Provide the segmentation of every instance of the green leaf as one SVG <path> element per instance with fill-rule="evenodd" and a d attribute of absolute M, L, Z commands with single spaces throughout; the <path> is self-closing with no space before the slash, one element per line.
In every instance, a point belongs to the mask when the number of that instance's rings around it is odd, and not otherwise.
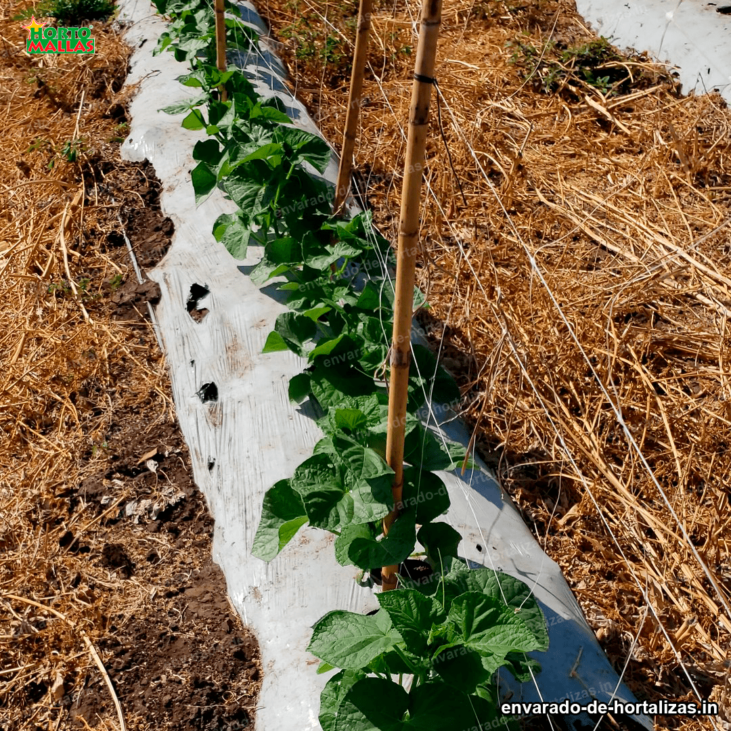
<path fill-rule="evenodd" d="M 187 111 L 206 102 L 209 96 L 205 95 L 202 95 L 182 102 L 165 107 L 159 110 L 157 110 L 170 115 L 180 114 L 185 111 Z"/>
<path fill-rule="evenodd" d="M 439 623 L 445 619 L 440 605 L 434 600 L 421 594 L 417 591 L 407 589 L 377 594 L 381 608 L 389 615 L 394 626 L 403 639 L 407 649 L 418 655 L 423 655 L 426 651 L 429 632 L 433 623 Z"/>
<path fill-rule="evenodd" d="M 508 653 L 516 651 L 526 652 L 537 649 L 535 637 L 513 610 L 499 600 L 485 594 L 474 592 L 468 592 L 453 599 L 448 618 L 455 626 L 458 632 L 459 641 L 467 647 L 480 653 L 483 658 L 487 671 L 492 672 L 502 665 Z"/>
<path fill-rule="evenodd" d="M 251 228 L 247 223 L 243 221 L 240 214 L 224 214 L 215 221 L 213 232 L 214 238 L 221 243 L 234 258 L 241 260 L 246 258 L 249 241 L 252 233 Z"/>
<path fill-rule="evenodd" d="M 209 139 L 197 142 L 193 149 L 193 159 L 197 161 L 206 163 L 212 166 L 218 165 L 222 155 L 219 143 L 214 139 Z"/>
<path fill-rule="evenodd" d="M 300 129 L 289 127 L 279 127 L 275 132 L 276 138 L 291 147 L 294 153 L 294 160 L 298 161 L 303 160 L 308 162 L 320 173 L 324 172 L 330 158 L 331 152 L 326 142 L 320 137 Z"/>
<path fill-rule="evenodd" d="M 262 514 L 252 548 L 252 554 L 265 561 L 271 561 L 293 537 L 297 531 L 307 520 L 305 509 L 300 496 L 291 488 L 289 480 L 281 480 L 267 491 L 264 497 Z"/>
<path fill-rule="evenodd" d="M 439 437 L 434 432 L 420 425 L 406 435 L 405 444 L 405 461 L 424 470 L 433 471 L 443 470 L 449 471 L 461 466 L 466 454 L 465 448 L 461 445 Z"/>
<path fill-rule="evenodd" d="M 415 511 L 409 511 L 398 517 L 389 530 L 389 534 L 378 541 L 370 539 L 358 538 L 352 541 L 347 555 L 355 565 L 364 570 L 399 564 L 405 560 L 413 552 L 416 540 L 415 519 Z"/>
<path fill-rule="evenodd" d="M 202 201 L 206 199 L 215 188 L 217 183 L 216 175 L 211 170 L 209 166 L 204 162 L 200 162 L 193 170 L 191 174 L 192 183 L 194 188 L 196 205 L 199 205 Z"/>
<path fill-rule="evenodd" d="M 261 353 L 268 353 L 286 350 L 289 349 L 287 344 L 280 335 L 275 331 L 269 332 L 269 334 Z"/>
<path fill-rule="evenodd" d="M 532 649 L 544 651 L 548 649 L 549 641 L 545 618 L 530 588 L 523 582 L 507 574 L 486 568 L 471 570 L 460 563 L 455 563 L 454 570 L 448 577 L 448 582 L 459 595 L 467 591 L 483 593 L 507 604 L 524 625 L 532 634 L 536 646 Z"/>
<path fill-rule="evenodd" d="M 454 688 L 467 693 L 474 693 L 478 686 L 489 681 L 492 674 L 483 666 L 482 657 L 480 653 L 459 643 L 440 653 L 433 664 L 434 669 L 444 681 Z"/>
<path fill-rule="evenodd" d="M 438 475 L 431 472 L 421 470 L 415 467 L 410 467 L 404 470 L 404 484 L 402 498 L 403 508 L 416 508 L 417 516 L 417 523 L 422 525 L 430 522 L 439 516 L 447 512 L 450 506 L 450 500 L 447 487 Z"/>
<path fill-rule="evenodd" d="M 389 475 L 378 478 L 373 478 L 359 482 L 350 491 L 353 503 L 353 512 L 352 521 L 356 524 L 377 522 L 384 518 L 393 508 L 394 504 L 392 490 L 392 479 Z"/>
<path fill-rule="evenodd" d="M 334 409 L 334 417 L 337 428 L 355 431 L 366 426 L 368 421 L 366 415 L 359 409 L 352 409 L 347 408 L 343 409 Z"/>
<path fill-rule="evenodd" d="M 399 633 L 394 629 L 388 616 L 379 614 L 370 616 L 344 611 L 331 611 L 316 623 L 308 649 L 312 654 L 336 667 L 356 670 L 364 667 L 379 655 L 390 650 L 401 639 Z"/>
<path fill-rule="evenodd" d="M 197 109 L 193 109 L 182 121 L 181 126 L 186 129 L 194 131 L 204 129 L 206 125 L 201 112 Z"/>
<path fill-rule="evenodd" d="M 310 523 L 315 527 L 331 531 L 338 531 L 351 522 L 353 517 L 353 498 L 346 493 L 331 454 L 318 454 L 306 460 L 296 469 L 291 481 L 293 488 L 301 495 Z"/>
<path fill-rule="evenodd" d="M 330 679 L 321 693 L 320 702 L 319 720 L 323 731 L 335 731 L 336 719 L 342 701 L 347 693 L 354 684 L 364 677 L 363 671 L 344 670 L 339 672 Z M 320 667 L 333 668 L 329 664 L 323 663 Z M 318 673 L 327 671 L 318 669 Z"/>
<path fill-rule="evenodd" d="M 325 662 L 321 662 L 317 670 L 317 674 L 323 674 L 335 669 L 331 664 Z"/>
<path fill-rule="evenodd" d="M 238 167 L 227 177 L 223 184 L 223 188 L 240 209 L 252 218 L 266 211 L 270 201 L 274 198 L 276 187 L 270 184 L 271 173 L 265 161 L 255 160 Z"/>
<path fill-rule="evenodd" d="M 304 261 L 310 267 L 314 269 L 323 270 L 342 258 L 351 258 L 359 255 L 362 250 L 344 243 L 338 243 L 332 246 L 311 246 Z"/>
<path fill-rule="evenodd" d="M 517 680 L 522 683 L 530 682 L 535 675 L 541 671 L 541 666 L 538 661 L 522 653 L 509 653 L 506 657 L 506 667 Z"/>
<path fill-rule="evenodd" d="M 378 285 L 372 281 L 368 281 L 361 292 L 357 301 L 356 307 L 371 312 L 376 310 L 382 306 L 380 290 L 381 286 L 380 282 Z"/>
<path fill-rule="evenodd" d="M 252 119 L 259 119 L 266 120 L 280 124 L 291 124 L 291 120 L 285 113 L 274 107 L 265 105 L 266 103 L 262 103 L 260 102 L 255 105 L 251 112 L 250 117 Z"/>
<path fill-rule="evenodd" d="M 291 379 L 289 383 L 288 394 L 290 400 L 296 403 L 300 403 L 311 393 L 310 376 L 306 373 L 301 373 Z"/>
<path fill-rule="evenodd" d="M 317 346 L 309 355 L 309 359 L 312 361 L 319 356 L 329 356 L 333 351 L 348 335 L 341 335 L 335 338 L 322 341 Z"/>
<path fill-rule="evenodd" d="M 432 565 L 439 566 L 445 557 L 449 556 L 458 557 L 458 546 L 462 539 L 462 535 L 446 523 L 440 522 L 436 523 L 428 523 L 422 526 L 417 535 L 417 539 L 424 547 Z"/>
<path fill-rule="evenodd" d="M 333 442 L 336 448 L 341 455 L 342 459 L 347 465 L 355 481 L 365 480 L 380 477 L 384 475 L 394 475 L 393 471 L 381 456 L 371 449 L 363 446 L 356 440 L 343 434 L 336 434 L 333 438 Z"/>
<path fill-rule="evenodd" d="M 494 708 L 490 708 L 482 699 L 459 692 L 445 683 L 435 679 L 418 686 L 410 693 L 408 718 L 403 725 L 403 731 L 477 731 L 491 728 L 490 723 L 496 714 Z"/>
<path fill-rule="evenodd" d="M 289 312 L 278 315 L 275 325 L 275 331 L 280 335 L 282 339 L 292 351 L 301 356 L 305 356 L 304 344 L 315 336 L 317 332 L 317 327 L 313 320 L 304 315 Z"/>
<path fill-rule="evenodd" d="M 348 555 L 351 543 L 357 538 L 361 538 L 369 540 L 376 538 L 374 531 L 368 524 L 346 525 L 342 530 L 341 534 L 336 538 L 334 547 L 336 559 L 340 565 L 344 566 L 353 565 L 353 562 Z"/>
<path fill-rule="evenodd" d="M 408 706 L 409 698 L 405 690 L 399 685 L 390 680 L 369 677 L 359 681 L 348 691 L 340 705 L 334 731 L 400 731 L 404 728 L 402 720 Z"/>

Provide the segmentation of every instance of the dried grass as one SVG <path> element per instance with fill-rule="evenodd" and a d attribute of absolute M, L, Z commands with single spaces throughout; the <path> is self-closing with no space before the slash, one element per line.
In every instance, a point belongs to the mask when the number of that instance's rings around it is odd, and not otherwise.
<path fill-rule="evenodd" d="M 74 552 L 64 537 L 72 532 L 78 542 L 94 546 L 101 518 L 86 517 L 83 509 L 72 515 L 66 498 L 90 472 L 98 471 L 107 430 L 120 403 L 145 405 L 156 399 L 160 421 L 174 420 L 163 359 L 159 355 L 129 377 L 124 394 L 116 391 L 116 375 L 128 369 L 140 331 L 111 320 L 92 321 L 84 303 L 109 294 L 108 283 L 116 274 L 128 275 L 127 267 L 112 262 L 89 232 L 102 239 L 112 229 L 108 205 L 97 205 L 99 190 L 85 190 L 78 166 L 65 161 L 63 143 L 81 138 L 85 157 L 104 175 L 104 159 L 119 154 L 109 140 L 120 134 L 112 107 L 126 101 L 119 91 L 126 74 L 129 49 L 108 25 L 95 23 L 98 54 L 91 56 L 27 56 L 23 51 L 26 33 L 13 18 L 27 4 L 10 2 L 0 7 L 0 74 L 0 127 L 3 131 L 0 170 L 3 203 L 0 214 L 0 387 L 0 715 L 2 729 L 67 729 L 67 707 L 59 700 L 82 689 L 86 677 L 106 671 L 93 643 L 106 631 L 111 616 L 132 616 L 144 606 L 149 590 L 137 581 L 125 581 L 81 552 Z M 106 717 L 87 720 L 97 728 L 121 728 L 115 712 Z M 144 719 L 127 719 L 127 728 L 147 729 Z M 101 397 L 106 404 L 101 410 L 95 407 Z"/>
<path fill-rule="evenodd" d="M 640 698 L 691 699 L 694 689 L 722 705 L 720 724 L 731 722 L 731 617 L 724 607 L 731 603 L 731 539 L 729 511 L 731 389 L 731 114 L 718 94 L 682 96 L 668 70 L 641 56 L 611 57 L 598 72 L 624 68 L 629 73 L 615 96 L 587 81 L 577 60 L 561 50 L 579 48 L 595 39 L 569 2 L 550 0 L 529 5 L 488 0 L 460 0 L 446 4 L 437 75 L 442 102 L 433 112 L 426 178 L 429 188 L 422 223 L 423 255 L 419 278 L 433 308 L 419 317 L 435 343 L 444 342 L 444 363 L 459 375 L 479 449 L 494 467 L 548 554 L 558 562 L 614 665 Z M 409 24 L 418 14 L 418 2 L 382 2 L 376 14 L 357 161 L 359 180 L 384 234 L 395 241 L 413 58 L 397 49 L 413 44 Z M 302 25 L 348 42 L 355 3 L 261 2 L 276 35 L 285 31 L 287 56 L 299 92 L 329 139 L 339 143 L 348 96 L 343 68 L 296 56 Z M 712 720 L 658 718 L 658 728 L 711 728 Z M 538 49 L 537 63 L 531 64 L 517 43 Z M 628 445 L 617 411 L 646 462 Z M 693 548 L 708 568 L 716 586 L 704 574 Z"/>

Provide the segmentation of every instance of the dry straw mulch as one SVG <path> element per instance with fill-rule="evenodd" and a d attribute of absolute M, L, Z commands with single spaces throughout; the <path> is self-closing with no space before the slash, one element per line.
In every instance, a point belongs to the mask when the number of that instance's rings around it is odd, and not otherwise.
<path fill-rule="evenodd" d="M 130 51 L 111 24 L 95 22 L 96 56 L 29 56 L 24 52 L 26 32 L 14 18 L 28 3 L 5 2 L 0 9 L 0 126 L 4 135 L 0 151 L 0 403 L 0 728 L 10 731 L 77 729 L 121 729 L 123 717 L 127 729 L 244 728 L 252 715 L 260 682 L 256 641 L 243 628 L 227 601 L 225 579 L 210 560 L 212 521 L 190 475 L 190 462 L 176 423 L 165 364 L 147 316 L 146 302 L 154 287 L 138 287 L 123 236 L 128 231 L 143 267 L 153 266 L 166 249 L 173 226 L 159 210 L 159 187 L 149 166 L 120 162 L 119 146 L 127 131 L 125 103 L 132 90 L 122 91 Z"/>
<path fill-rule="evenodd" d="M 420 283 L 433 307 L 419 319 L 463 387 L 465 410 L 481 452 L 493 466 L 547 552 L 561 567 L 613 664 L 640 699 L 691 699 L 696 693 L 721 704 L 720 719 L 658 718 L 658 728 L 730 726 L 731 720 L 731 540 L 729 504 L 731 444 L 731 114 L 718 94 L 683 96 L 669 70 L 640 55 L 624 55 L 589 31 L 570 1 L 460 0 L 445 4 L 437 70 L 441 104 L 433 103 L 423 221 Z M 359 185 L 384 233 L 395 242 L 415 40 L 411 31 L 420 4 L 414 0 L 377 1 L 356 159 Z M 308 104 L 329 140 L 340 145 L 357 3 L 263 0 L 260 5 L 289 64 L 296 93 Z"/>

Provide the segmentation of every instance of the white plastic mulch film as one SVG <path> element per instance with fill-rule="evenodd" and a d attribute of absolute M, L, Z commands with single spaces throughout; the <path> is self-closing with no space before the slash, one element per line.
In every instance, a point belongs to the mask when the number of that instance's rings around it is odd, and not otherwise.
<path fill-rule="evenodd" d="M 591 0 L 576 0 L 576 6 L 587 22 L 597 33 L 606 37 L 620 48 L 626 47 L 648 52 L 657 60 L 668 63 L 677 73 L 685 93 L 706 93 L 716 90 L 731 104 L 731 15 L 728 2 L 700 0 Z"/>
<path fill-rule="evenodd" d="M 288 401 L 288 380 L 302 370 L 302 361 L 289 351 L 265 355 L 260 352 L 277 316 L 287 310 L 270 288 L 258 289 L 246 276 L 262 253 L 251 246 L 247 260 L 237 262 L 210 234 L 217 216 L 236 210 L 218 191 L 196 209 L 190 176 L 193 146 L 203 135 L 180 128 L 181 116 L 170 116 L 159 110 L 196 94 L 175 80 L 188 69 L 169 54 L 151 55 L 165 24 L 147 0 L 120 0 L 120 21 L 126 23 L 126 38 L 134 49 L 128 83 L 140 85 L 130 107 L 131 129 L 122 151 L 127 160 L 150 160 L 162 184 L 161 208 L 176 224 L 171 250 L 149 276 L 160 284 L 162 296 L 156 312 L 170 370 L 178 418 L 191 454 L 195 481 L 207 498 L 215 522 L 214 557 L 226 575 L 231 601 L 260 642 L 264 682 L 256 714 L 257 731 L 303 731 L 318 729 L 319 694 L 330 674 L 316 675 L 317 660 L 306 651 L 313 623 L 333 608 L 365 613 L 378 605 L 373 591 L 356 583 L 357 569 L 336 564 L 330 533 L 304 528 L 270 565 L 250 555 L 264 494 L 277 481 L 291 476 L 321 436 L 306 405 L 298 407 Z M 545 613 L 549 627 L 550 650 L 536 655 L 543 668 L 533 682 L 519 685 L 510 677 L 500 677 L 500 691 L 512 701 L 546 701 L 635 700 L 605 657 L 557 565 L 547 557 L 485 467 L 464 475 L 440 473 L 448 487 L 452 506 L 445 519 L 463 534 L 462 555 L 475 564 L 505 571 L 531 586 Z M 303 106 L 288 93 L 281 63 L 272 51 L 263 50 L 238 59 L 262 96 L 281 96 L 297 126 L 319 134 Z M 443 425 L 446 436 L 466 444 L 469 436 L 457 421 Z M 199 322 L 191 318 L 186 304 L 192 299 L 210 312 Z M 243 18 L 264 30 L 264 25 L 252 5 L 241 5 Z M 450 414 L 441 411 L 430 414 L 431 426 L 449 419 Z M 334 155 L 325 176 L 334 183 L 337 170 Z M 638 718 L 651 729 L 649 718 Z"/>

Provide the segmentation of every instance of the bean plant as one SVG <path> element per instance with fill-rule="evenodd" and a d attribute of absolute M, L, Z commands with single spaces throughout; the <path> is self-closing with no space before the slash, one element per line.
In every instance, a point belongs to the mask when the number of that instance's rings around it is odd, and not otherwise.
<path fill-rule="evenodd" d="M 278 316 L 262 352 L 290 350 L 307 362 L 303 371 L 289 382 L 289 397 L 295 404 L 310 399 L 324 437 L 289 479 L 280 480 L 266 492 L 252 551 L 257 557 L 271 562 L 304 525 L 333 533 L 335 558 L 342 566 L 355 566 L 367 575 L 385 565 L 399 565 L 418 552 L 430 565 L 432 574 L 421 583 L 400 575 L 400 589 L 378 595 L 379 610 L 371 616 L 333 610 L 315 624 L 308 650 L 322 661 L 319 672 L 335 671 L 322 691 L 319 720 L 324 731 L 470 731 L 514 723 L 499 715 L 496 672 L 502 667 L 524 682 L 541 668 L 526 652 L 547 650 L 548 639 L 544 617 L 529 588 L 511 576 L 484 568 L 471 569 L 458 554 L 461 535 L 441 519 L 451 505 L 447 489 L 437 472 L 454 469 L 468 460 L 464 449 L 424 427 L 417 413 L 427 403 L 454 403 L 460 399 L 459 389 L 428 348 L 414 344 L 410 369 L 403 494 L 398 518 L 384 536 L 381 521 L 395 508 L 392 492 L 393 471 L 386 462 L 388 352 L 392 334 L 394 296 L 388 275 L 393 266 L 392 249 L 374 228 L 369 211 L 344 219 L 332 217 L 332 187 L 321 177 L 330 159 L 330 147 L 318 136 L 294 127 L 279 98 L 260 98 L 242 70 L 232 66 L 222 72 L 213 65 L 215 39 L 213 12 L 207 0 L 154 0 L 159 12 L 172 18 L 155 51 L 171 50 L 191 67 L 178 81 L 200 91 L 199 95 L 162 111 L 184 115 L 182 127 L 208 133 L 193 149 L 192 183 L 197 204 L 218 189 L 238 206 L 236 213 L 220 216 L 211 233 L 237 260 L 245 257 L 250 243 L 263 247 L 263 256 L 250 275 L 254 284 L 275 286 L 286 294 L 288 312 Z M 258 43 L 257 34 L 237 18 L 226 18 L 228 46 L 246 51 Z M 414 307 L 427 306 L 419 290 L 414 293 Z"/>

